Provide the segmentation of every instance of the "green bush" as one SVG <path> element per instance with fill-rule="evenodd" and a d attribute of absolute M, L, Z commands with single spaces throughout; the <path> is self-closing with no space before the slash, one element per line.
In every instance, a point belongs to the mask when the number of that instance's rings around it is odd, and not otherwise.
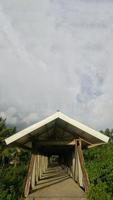
<path fill-rule="evenodd" d="M 108 187 L 106 183 L 101 182 L 95 185 L 93 184 L 90 185 L 88 193 L 88 199 L 91 200 L 112 200 L 113 198 L 113 196 L 109 193 L 107 193 L 107 187 Z"/>
<path fill-rule="evenodd" d="M 1 168 L 0 171 L 0 200 L 20 200 L 22 197 L 23 186 L 25 175 L 26 177 L 27 169 L 27 165 L 24 163 L 20 164 L 15 167 L 16 166 L 10 166 Z"/>
<path fill-rule="evenodd" d="M 22 195 L 24 179 L 26 175 L 27 169 L 27 165 L 29 158 L 30 153 L 26 151 L 19 148 L 6 148 L 6 147 L 3 142 L 4 138 L 5 138 L 13 134 L 16 130 L 15 128 L 13 129 L 7 127 L 5 122 L 6 121 L 1 118 L 0 119 L 0 200 L 22 200 Z"/>
<path fill-rule="evenodd" d="M 89 176 L 90 182 L 90 186 L 88 192 L 88 199 L 91 200 L 113 200 L 113 142 L 110 142 L 110 143 L 103 145 L 90 149 L 84 151 L 85 161 L 86 166 Z"/>

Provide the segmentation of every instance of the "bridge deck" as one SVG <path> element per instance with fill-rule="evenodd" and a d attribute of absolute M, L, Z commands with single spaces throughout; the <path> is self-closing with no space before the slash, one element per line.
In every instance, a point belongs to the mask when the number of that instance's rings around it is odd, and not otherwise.
<path fill-rule="evenodd" d="M 27 199 L 28 200 L 50 200 L 48 199 L 55 200 L 86 200 L 86 195 L 82 189 L 74 182 L 72 178 L 68 176 L 65 171 L 60 168 L 62 167 L 52 167 L 45 171 L 47 172 L 43 174 L 42 178 L 39 182 L 35 189 L 29 196 Z"/>

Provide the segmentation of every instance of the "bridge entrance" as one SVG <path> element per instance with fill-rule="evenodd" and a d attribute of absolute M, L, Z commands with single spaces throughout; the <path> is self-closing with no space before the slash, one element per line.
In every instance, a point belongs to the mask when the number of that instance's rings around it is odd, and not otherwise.
<path fill-rule="evenodd" d="M 88 175 L 84 165 L 83 148 L 91 147 L 106 142 L 110 139 L 108 137 L 74 120 L 59 112 L 58 112 L 53 115 L 40 122 L 29 127 L 11 136 L 5 140 L 6 144 L 9 145 L 11 144 L 14 145 L 29 149 L 31 152 L 31 158 L 29 163 L 28 172 L 26 177 L 24 191 L 23 193 L 25 198 L 34 199 L 39 198 L 43 199 L 52 198 L 67 199 L 76 198 L 80 199 L 86 198 L 85 192 L 87 191 L 89 183 Z"/>
<path fill-rule="evenodd" d="M 38 200 L 36 199 L 45 200 L 49 200 L 47 199 L 56 200 L 86 200 L 86 195 L 85 193 L 73 180 L 60 166 L 51 166 L 53 167 L 49 167 L 42 176 L 37 185 L 35 190 L 32 191 L 27 198 L 27 200 Z"/>
<path fill-rule="evenodd" d="M 63 140 L 65 139 L 58 141 L 58 137 L 55 137 L 55 141 L 53 137 L 52 138 L 52 139 L 41 140 L 37 139 L 33 140 L 33 149 L 31 159 L 29 166 L 28 173 L 26 180 L 24 191 L 24 197 L 27 197 L 30 191 L 34 191 L 37 190 L 35 194 L 39 195 L 38 191 L 42 189 L 45 191 L 44 188 L 52 186 L 57 184 L 63 182 L 68 185 L 68 182 L 74 182 L 78 184 L 81 189 L 79 189 L 79 193 L 83 195 L 83 191 L 87 191 L 88 185 L 89 185 L 89 181 L 87 173 L 84 165 L 84 161 L 82 149 L 82 145 L 86 143 L 81 139 L 75 139 L 71 141 L 69 140 Z M 77 184 L 75 188 L 79 187 L 77 186 Z M 60 190 L 61 192 L 61 187 Z"/>

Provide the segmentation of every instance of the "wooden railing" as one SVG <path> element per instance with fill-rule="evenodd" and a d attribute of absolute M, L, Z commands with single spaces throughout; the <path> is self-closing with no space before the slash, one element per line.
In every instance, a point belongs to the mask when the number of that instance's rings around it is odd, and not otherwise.
<path fill-rule="evenodd" d="M 34 190 L 38 183 L 38 180 L 41 179 L 42 174 L 44 173 L 48 166 L 48 160 L 47 156 L 41 155 L 40 156 L 37 152 L 37 154 L 32 154 L 31 157 L 29 164 L 28 171 L 25 181 L 23 196 L 26 198 L 29 194 L 30 190 Z"/>
<path fill-rule="evenodd" d="M 83 175 L 83 182 L 85 191 L 89 190 L 88 189 L 89 184 L 89 180 L 87 171 L 85 167 L 84 158 L 82 148 L 82 143 L 80 139 L 78 140 L 77 141 L 77 147 L 76 145 L 77 149 L 77 150 L 79 158 L 81 168 Z"/>
<path fill-rule="evenodd" d="M 84 188 L 85 192 L 86 191 L 88 190 L 89 182 L 88 174 L 87 173 L 84 162 L 84 158 L 82 148 L 82 141 L 81 139 L 77 139 L 76 141 L 75 139 L 75 150 L 73 151 L 73 155 L 71 158 L 71 154 L 67 157 L 66 158 L 69 163 L 64 167 L 65 171 L 67 171 L 67 172 L 80 186 Z M 29 195 L 30 191 L 36 188 L 35 186 L 38 184 L 38 180 L 40 180 L 43 174 L 47 168 L 48 166 L 48 160 L 47 156 L 43 155 L 40 155 L 37 151 L 37 154 L 36 152 L 32 154 L 31 157 L 29 164 L 27 176 L 25 182 L 23 195 L 25 198 Z"/>
<path fill-rule="evenodd" d="M 32 154 L 31 157 L 29 164 L 27 176 L 25 181 L 24 192 L 23 196 L 26 198 L 28 195 L 31 187 L 32 177 L 34 165 L 35 163 L 36 155 Z"/>

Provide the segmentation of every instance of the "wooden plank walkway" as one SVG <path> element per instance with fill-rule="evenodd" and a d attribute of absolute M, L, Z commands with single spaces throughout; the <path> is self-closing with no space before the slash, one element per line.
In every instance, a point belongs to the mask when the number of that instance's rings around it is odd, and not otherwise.
<path fill-rule="evenodd" d="M 27 200 L 50 200 L 85 200 L 87 199 L 86 196 L 85 192 L 74 182 L 72 178 L 68 176 L 65 171 L 60 168 L 62 167 L 53 167 L 46 170 L 46 173 L 44 173 L 41 179 L 33 192 L 28 196 Z"/>

